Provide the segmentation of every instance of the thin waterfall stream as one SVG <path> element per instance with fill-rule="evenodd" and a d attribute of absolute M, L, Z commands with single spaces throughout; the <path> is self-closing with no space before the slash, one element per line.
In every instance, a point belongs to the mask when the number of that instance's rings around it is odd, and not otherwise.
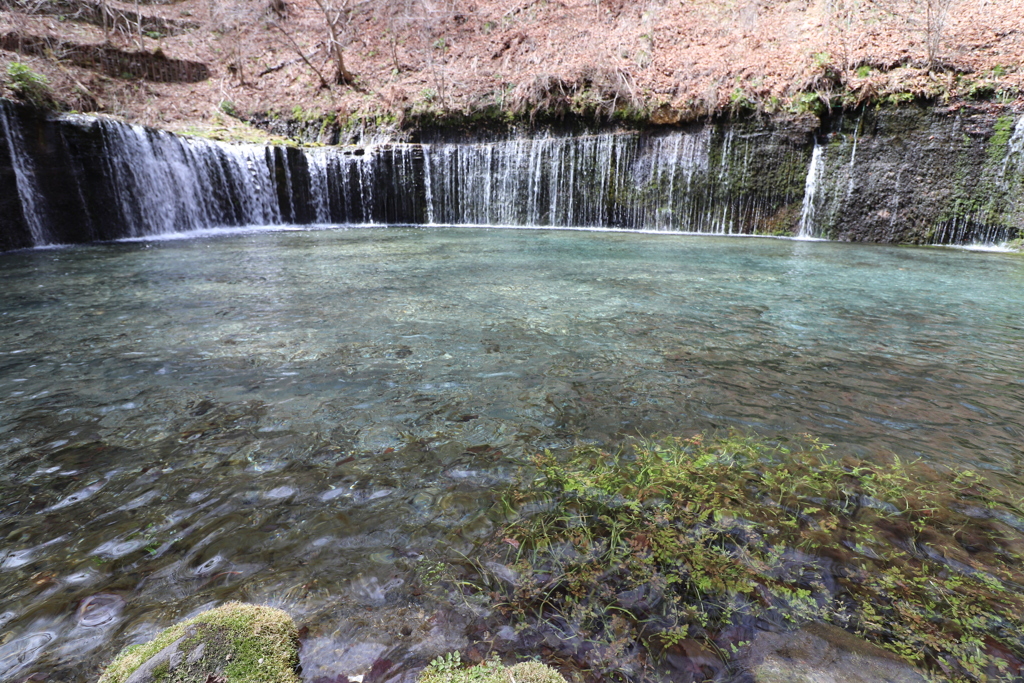
<path fill-rule="evenodd" d="M 815 144 L 810 162 L 806 179 L 800 219 L 797 234 L 797 239 L 809 239 L 815 235 L 815 226 L 816 204 L 819 181 L 824 166 L 823 149 L 820 145 Z"/>
<path fill-rule="evenodd" d="M 32 245 L 43 245 L 49 243 L 49 238 L 45 231 L 39 216 L 40 209 L 35 188 L 35 179 L 31 161 L 24 151 L 24 142 L 21 131 L 9 119 L 4 108 L 0 106 L 0 129 L 3 133 L 7 144 L 8 153 L 15 178 L 15 188 L 30 235 Z"/>

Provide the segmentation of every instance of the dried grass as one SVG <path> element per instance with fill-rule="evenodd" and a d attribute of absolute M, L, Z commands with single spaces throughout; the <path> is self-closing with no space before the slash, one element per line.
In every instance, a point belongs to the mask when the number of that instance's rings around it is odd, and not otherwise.
<path fill-rule="evenodd" d="M 978 82 L 1010 101 L 1024 88 L 1024 0 L 957 0 L 950 11 L 935 66 L 942 73 L 929 75 L 927 38 L 914 0 L 600 0 L 355 0 L 340 41 L 347 69 L 355 75 L 355 87 L 322 83 L 315 71 L 330 73 L 334 67 L 327 27 L 315 0 L 187 0 L 171 5 L 147 4 L 144 14 L 171 22 L 196 22 L 202 27 L 180 35 L 141 39 L 148 50 L 159 48 L 170 58 L 198 60 L 211 66 L 213 77 L 199 84 L 131 84 L 47 59 L 37 64 L 66 100 L 158 126 L 179 128 L 210 117 L 225 100 L 238 112 L 290 112 L 298 105 L 304 112 L 401 117 L 415 111 L 474 112 L 483 101 L 520 114 L 561 116 L 579 112 L 606 119 L 616 111 L 656 112 L 667 122 L 727 111 L 739 100 L 772 110 L 785 109 L 809 91 L 827 98 L 842 91 L 852 104 L 906 91 L 931 96 L 963 94 Z M 95 44 L 104 40 L 100 26 L 0 9 L 0 30 Z M 0 68 L 21 56 L 0 51 Z M 75 94 L 76 82 L 94 95 L 84 100 Z M 270 24 L 277 23 L 293 38 L 294 45 Z M 129 38 L 115 33 L 110 40 L 127 45 Z M 127 11 L 135 4 L 109 2 Z"/>

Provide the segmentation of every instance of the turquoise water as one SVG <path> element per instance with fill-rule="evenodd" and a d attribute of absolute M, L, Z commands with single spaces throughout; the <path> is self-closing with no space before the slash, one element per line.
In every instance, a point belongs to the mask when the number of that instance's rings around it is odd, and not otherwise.
<path fill-rule="evenodd" d="M 460 613 L 427 612 L 410 587 L 415 558 L 439 547 L 464 553 L 495 528 L 494 492 L 530 453 L 585 443 L 619 444 L 630 437 L 738 428 L 780 438 L 805 432 L 835 444 L 837 451 L 874 459 L 889 453 L 985 471 L 1021 495 L 1024 411 L 1024 259 L 1004 254 L 777 240 L 559 231 L 445 228 L 370 228 L 244 233 L 175 241 L 122 243 L 0 254 L 0 679 L 20 680 L 37 671 L 58 680 L 86 680 L 125 643 L 142 641 L 175 620 L 228 599 L 266 602 L 288 609 L 307 628 L 302 656 L 305 678 L 363 673 L 376 658 L 421 658 L 465 643 Z"/>

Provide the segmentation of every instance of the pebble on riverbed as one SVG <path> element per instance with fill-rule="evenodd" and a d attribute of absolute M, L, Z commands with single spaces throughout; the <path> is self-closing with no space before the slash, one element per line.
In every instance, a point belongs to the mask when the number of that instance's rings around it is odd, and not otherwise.
<path fill-rule="evenodd" d="M 296 628 L 290 616 L 281 610 L 263 606 L 228 603 L 168 628 L 148 644 L 127 646 L 108 667 L 98 683 L 150 683 L 166 680 L 184 683 L 299 683 L 296 668 L 298 661 Z"/>
<path fill-rule="evenodd" d="M 811 623 L 798 630 L 784 633 L 759 632 L 750 645 L 746 647 L 740 657 L 739 667 L 749 671 L 757 683 L 823 683 L 829 681 L 842 681 L 846 683 L 924 683 L 926 679 L 910 664 L 896 655 L 839 628 L 825 623 Z"/>

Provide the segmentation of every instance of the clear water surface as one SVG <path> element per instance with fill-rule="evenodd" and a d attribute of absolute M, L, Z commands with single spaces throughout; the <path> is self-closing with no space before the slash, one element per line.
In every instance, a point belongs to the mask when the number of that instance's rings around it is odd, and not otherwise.
<path fill-rule="evenodd" d="M 437 546 L 463 553 L 495 527 L 494 494 L 531 452 L 586 442 L 614 445 L 636 435 L 681 434 L 734 427 L 781 437 L 804 431 L 836 444 L 837 451 L 872 458 L 888 452 L 987 471 L 1019 492 L 1024 438 L 1024 261 L 1009 255 L 812 242 L 608 233 L 450 228 L 375 228 L 235 234 L 182 241 L 118 243 L 0 255 L 0 680 L 17 680 L 46 671 L 52 680 L 89 680 L 122 645 L 144 640 L 176 620 L 231 598 L 287 608 L 305 626 L 302 662 L 307 680 L 365 671 L 377 657 L 427 657 L 465 643 L 457 615 L 425 611 L 411 591 L 412 564 Z"/>

